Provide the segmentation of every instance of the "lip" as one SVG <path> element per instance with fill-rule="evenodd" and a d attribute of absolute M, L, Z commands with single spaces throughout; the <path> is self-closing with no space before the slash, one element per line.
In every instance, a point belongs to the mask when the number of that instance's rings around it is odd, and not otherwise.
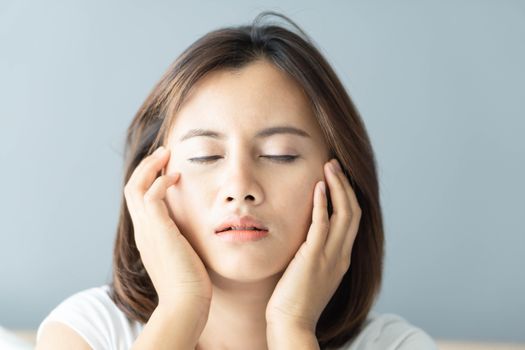
<path fill-rule="evenodd" d="M 217 236 L 221 239 L 227 242 L 242 242 L 257 241 L 263 239 L 268 236 L 268 231 L 264 230 L 230 230 L 226 231 L 217 233 Z"/>
<path fill-rule="evenodd" d="M 268 228 L 260 221 L 252 216 L 247 215 L 242 217 L 236 216 L 230 216 L 225 219 L 215 230 L 215 234 L 222 234 L 220 235 L 229 234 L 235 234 L 240 235 L 241 233 L 252 232 L 252 233 L 261 232 L 268 232 Z M 238 227 L 255 227 L 260 230 L 248 231 L 237 230 L 233 231 L 223 231 L 233 226 Z"/>

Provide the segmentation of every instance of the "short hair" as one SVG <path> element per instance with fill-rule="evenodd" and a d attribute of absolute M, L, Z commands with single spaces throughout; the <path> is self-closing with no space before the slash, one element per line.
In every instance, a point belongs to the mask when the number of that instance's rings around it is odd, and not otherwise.
<path fill-rule="evenodd" d="M 295 80 L 305 93 L 330 150 L 330 156 L 338 160 L 355 193 L 362 212 L 358 232 L 351 252 L 351 264 L 333 295 L 320 315 L 315 332 L 321 348 L 341 346 L 354 338 L 361 330 L 381 287 L 384 251 L 384 235 L 376 164 L 372 147 L 363 122 L 354 104 L 332 68 L 305 32 L 288 17 L 272 10 L 259 13 L 251 25 L 218 28 L 202 36 L 187 48 L 169 67 L 138 110 L 127 130 L 124 157 L 124 186 L 139 163 L 165 141 L 176 114 L 194 84 L 207 73 L 221 69 L 238 69 L 258 60 L 266 60 Z M 123 194 L 113 254 L 113 266 L 110 295 L 115 304 L 131 319 L 145 324 L 158 304 L 158 296 L 145 268 L 135 243 L 132 221 Z M 262 19 L 272 15 L 280 17 L 292 25 L 292 29 L 273 23 L 264 23 Z M 332 215 L 332 205 L 328 201 L 328 213 Z"/>

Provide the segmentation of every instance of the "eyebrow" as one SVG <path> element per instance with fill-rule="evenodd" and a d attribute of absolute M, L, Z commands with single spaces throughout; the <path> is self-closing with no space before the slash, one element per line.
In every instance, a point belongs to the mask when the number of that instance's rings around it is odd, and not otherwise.
<path fill-rule="evenodd" d="M 276 126 L 260 130 L 255 136 L 256 139 L 266 138 L 273 135 L 282 134 L 289 134 L 303 137 L 307 138 L 311 138 L 310 134 L 303 130 L 295 127 L 289 126 L 283 125 L 285 126 Z M 190 138 L 200 136 L 213 138 L 221 140 L 225 139 L 225 135 L 219 132 L 213 130 L 197 128 L 198 129 L 191 129 L 184 135 L 179 139 L 179 143 Z"/>

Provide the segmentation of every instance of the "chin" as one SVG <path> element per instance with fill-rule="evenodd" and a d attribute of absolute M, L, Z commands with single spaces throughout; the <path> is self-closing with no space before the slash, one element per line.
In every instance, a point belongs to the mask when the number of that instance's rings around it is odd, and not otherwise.
<path fill-rule="evenodd" d="M 208 268 L 211 278 L 217 277 L 239 282 L 254 282 L 264 280 L 283 273 L 286 267 L 285 264 L 277 264 L 275 257 L 271 263 L 267 261 L 247 258 L 241 259 L 233 259 L 230 257 L 227 259 L 223 259 L 220 261 L 214 261 Z"/>

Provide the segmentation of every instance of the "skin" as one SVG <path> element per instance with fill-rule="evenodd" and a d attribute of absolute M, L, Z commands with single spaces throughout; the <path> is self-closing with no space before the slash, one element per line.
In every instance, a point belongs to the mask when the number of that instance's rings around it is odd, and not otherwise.
<path fill-rule="evenodd" d="M 267 349 L 283 340 L 287 336 L 279 333 L 278 329 L 296 333 L 299 339 L 313 343 L 312 337 L 318 318 L 350 265 L 350 255 L 360 216 L 360 210 L 354 193 L 343 174 L 329 172 L 328 167 L 328 149 L 307 98 L 294 81 L 267 61 L 257 61 L 237 71 L 220 70 L 212 72 L 198 82 L 178 113 L 166 143 L 169 156 L 162 172 L 169 174 L 180 173 L 179 177 L 166 186 L 165 201 L 170 217 L 201 259 L 211 280 L 213 292 L 207 321 L 196 349 Z M 219 240 L 213 232 L 224 217 L 231 215 L 252 215 L 264 223 L 269 230 L 269 237 L 259 241 L 235 244 Z M 257 131 L 274 125 L 290 125 L 306 131 L 311 137 L 305 138 L 288 134 L 274 135 L 264 139 L 253 138 Z M 211 129 L 225 134 L 224 141 L 202 136 L 180 142 L 179 138 L 192 128 Z M 327 181 L 335 211 L 330 220 L 326 208 L 327 198 L 316 185 L 320 180 Z M 278 162 L 264 155 L 298 155 L 295 160 L 288 163 Z M 190 158 L 217 156 L 206 163 L 190 162 Z"/>

